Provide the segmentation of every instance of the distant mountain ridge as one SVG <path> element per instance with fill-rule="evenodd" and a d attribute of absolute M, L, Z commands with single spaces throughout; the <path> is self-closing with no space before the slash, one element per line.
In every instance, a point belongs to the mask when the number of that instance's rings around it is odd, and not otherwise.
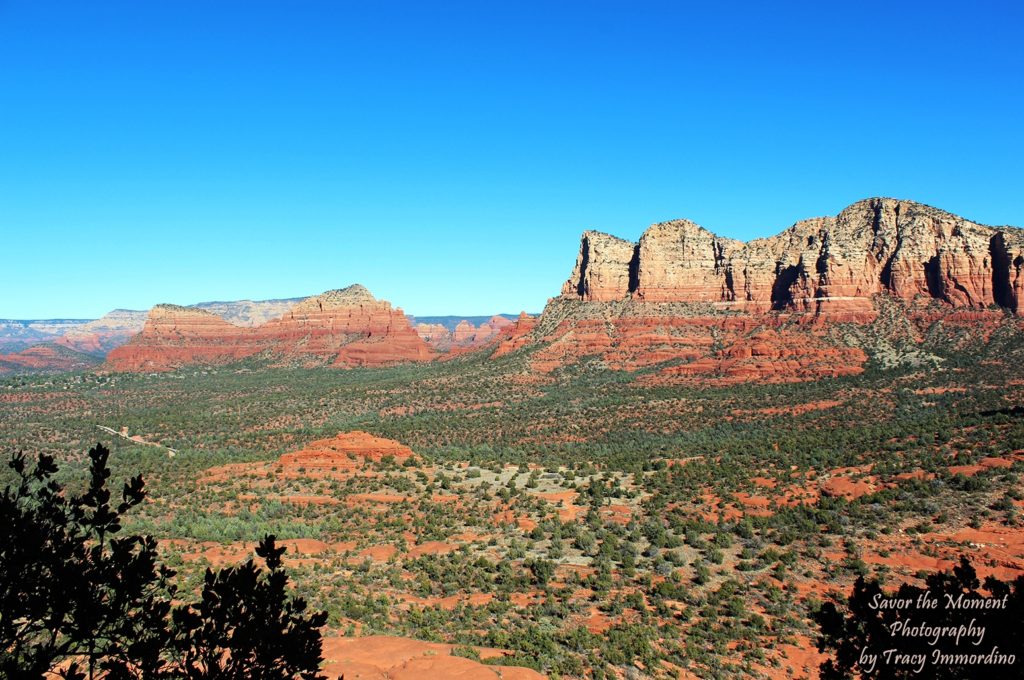
<path fill-rule="evenodd" d="M 91 319 L 48 319 L 32 320 L 0 319 L 0 351 L 17 351 L 38 343 L 55 339 L 71 329 L 89 322 Z"/>
<path fill-rule="evenodd" d="M 434 348 L 443 352 L 456 352 L 477 349 L 487 345 L 504 330 L 513 326 L 517 316 L 509 315 L 494 315 L 490 317 L 473 317 L 463 318 L 450 316 L 434 317 L 421 317 L 416 319 L 415 329 L 420 336 Z"/>
<path fill-rule="evenodd" d="M 454 331 L 460 322 L 465 321 L 477 327 L 490 321 L 495 317 L 501 317 L 513 321 L 518 318 L 519 314 L 514 314 L 500 313 L 502 314 L 474 316 L 445 315 L 441 316 L 427 316 L 407 315 L 411 323 L 442 326 L 449 331 Z"/>
<path fill-rule="evenodd" d="M 98 358 L 93 355 L 77 351 L 53 342 L 44 342 L 12 354 L 0 354 L 0 374 L 14 372 L 57 371 L 72 371 L 85 370 L 97 367 L 102 363 L 102 359 Z"/>
<path fill-rule="evenodd" d="M 43 342 L 54 341 L 82 352 L 103 356 L 111 349 L 124 343 L 128 338 L 141 330 L 149 311 L 143 310 L 115 309 L 98 319 L 76 319 L 0 320 L 0 350 L 17 351 Z M 244 326 L 258 325 L 280 315 L 305 298 L 292 298 L 255 301 L 251 300 L 203 302 L 188 306 L 213 312 L 233 324 Z"/>
<path fill-rule="evenodd" d="M 98 364 L 113 350 L 124 345 L 141 332 L 155 311 L 160 325 L 172 316 L 185 327 L 203 328 L 199 335 L 209 332 L 222 336 L 220 342 L 231 346 L 230 336 L 249 337 L 224 327 L 211 317 L 194 317 L 188 310 L 199 310 L 238 328 L 256 328 L 275 321 L 297 310 L 311 311 L 314 305 L 321 309 L 325 302 L 330 306 L 353 304 L 380 304 L 366 288 L 357 284 L 344 289 L 307 297 L 260 300 L 214 301 L 185 305 L 161 304 L 147 311 L 117 309 L 98 319 L 10 320 L 0 322 L 0 352 L 9 352 L 0 366 L 0 374 L 16 371 L 58 371 Z M 431 325 L 417 324 L 417 333 L 434 350 L 448 351 L 458 347 L 465 348 L 478 346 L 493 336 L 499 324 L 492 323 L 494 318 L 511 319 L 514 315 L 474 316 L 425 317 Z M 62 346 L 92 358 L 69 362 L 65 357 L 53 356 L 52 366 L 46 363 L 47 351 L 26 351 L 45 343 Z M 397 351 L 401 356 L 420 358 L 420 349 L 407 347 Z M 226 351 L 225 356 L 249 352 L 236 346 Z M 198 352 L 194 358 L 201 363 L 204 352 Z M 421 320 L 408 315 L 408 323 Z M 437 332 L 437 325 L 443 326 L 443 332 Z"/>
<path fill-rule="evenodd" d="M 1024 230 L 1016 227 L 989 227 L 919 203 L 889 198 L 871 198 L 852 204 L 835 216 L 802 220 L 774 236 L 743 242 L 718 236 L 686 219 L 652 224 L 635 243 L 596 231 L 583 232 L 573 272 L 539 317 L 503 315 L 489 317 L 409 316 L 358 284 L 306 298 L 202 303 L 190 306 L 158 305 L 147 313 L 120 309 L 97 321 L 10 322 L 7 343 L 50 341 L 100 357 L 109 349 L 107 368 L 129 371 L 169 370 L 190 365 L 221 365 L 254 357 L 267 364 L 349 367 L 427 360 L 490 347 L 495 357 L 528 348 L 529 366 L 542 375 L 591 356 L 611 368 L 631 371 L 656 367 L 661 380 L 802 380 L 861 372 L 871 349 L 897 328 L 906 337 L 919 337 L 935 324 L 984 330 L 1007 324 L 1021 331 L 1017 314 L 1024 288 Z M 43 351 L 21 363 L 39 366 L 47 353 Z M 871 328 L 870 332 L 836 328 L 837 323 Z M 21 361 L 8 353 L 5 367 Z"/>

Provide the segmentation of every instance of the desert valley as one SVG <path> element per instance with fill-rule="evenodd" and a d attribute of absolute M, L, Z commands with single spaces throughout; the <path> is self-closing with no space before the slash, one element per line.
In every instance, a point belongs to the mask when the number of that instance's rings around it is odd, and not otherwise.
<path fill-rule="evenodd" d="M 150 497 L 129 515 L 127 530 L 155 536 L 183 591 L 199 589 L 205 569 L 245 561 L 266 532 L 279 537 L 297 593 L 326 614 L 324 672 L 351 680 L 437 678 L 815 678 L 825 655 L 817 650 L 813 613 L 828 599 L 846 594 L 858 576 L 878 577 L 888 586 L 917 582 L 969 555 L 980 575 L 1012 580 L 1024 574 L 1024 320 L 1024 229 L 988 226 L 912 201 L 875 197 L 747 243 L 720 237 L 685 219 L 654 224 L 635 243 L 596 231 L 584 232 L 576 258 L 565 252 L 567 279 L 539 314 L 498 309 L 493 316 L 416 318 L 357 284 L 304 298 L 156 306 L 147 311 L 116 310 L 100 319 L 0 321 L 0 437 L 5 449 L 55 455 L 68 486 L 81 483 L 85 452 L 99 440 L 111 449 L 115 480 L 143 474 Z"/>

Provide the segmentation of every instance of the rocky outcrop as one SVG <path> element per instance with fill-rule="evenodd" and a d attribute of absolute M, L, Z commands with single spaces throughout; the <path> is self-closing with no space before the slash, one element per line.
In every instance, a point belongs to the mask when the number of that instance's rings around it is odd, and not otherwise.
<path fill-rule="evenodd" d="M 880 326 L 865 337 L 884 336 L 892 313 L 919 331 L 941 321 L 948 329 L 962 324 L 956 319 L 968 313 L 976 339 L 1005 323 L 1004 311 L 1017 312 L 1024 285 L 1024 231 L 1014 227 L 988 227 L 921 204 L 878 197 L 855 203 L 835 216 L 800 221 L 776 236 L 744 242 L 722 238 L 690 221 L 678 220 L 656 224 L 647 229 L 636 244 L 593 231 L 583 233 L 577 262 L 559 297 L 551 300 L 536 323 L 515 332 L 498 346 L 495 357 L 529 346 L 528 363 L 539 374 L 551 372 L 589 357 L 617 370 L 646 370 L 640 382 L 781 382 L 843 376 L 861 372 L 868 357 L 856 331 L 836 331 L 834 322 L 853 322 L 856 329 L 878 321 Z"/>
<path fill-rule="evenodd" d="M 496 358 L 516 351 L 534 342 L 534 335 L 538 321 L 538 317 L 529 315 L 525 311 L 520 313 L 516 321 L 504 329 L 500 333 L 498 342 L 492 357 Z"/>
<path fill-rule="evenodd" d="M 222 365 L 258 355 L 270 363 L 307 366 L 332 365 L 340 367 L 377 366 L 400 362 L 429 360 L 434 353 L 412 328 L 402 311 L 374 298 L 364 287 L 356 285 L 342 290 L 331 291 L 302 300 L 281 317 L 255 327 L 236 326 L 208 311 L 174 305 L 157 305 L 150 313 L 142 332 L 126 344 L 112 351 L 107 358 L 108 367 L 118 371 L 162 371 L 190 365 Z"/>
<path fill-rule="evenodd" d="M 259 327 L 256 334 L 275 340 L 279 347 L 275 351 L 288 356 L 308 357 L 314 365 L 318 358 L 333 357 L 331 363 L 336 366 L 376 366 L 405 361 L 421 361 L 430 359 L 434 354 L 413 329 L 401 309 L 392 308 L 389 302 L 377 300 L 364 286 L 354 285 L 344 289 L 331 291 L 303 300 L 283 316 Z"/>
<path fill-rule="evenodd" d="M 299 474 L 311 476 L 341 471 L 352 471 L 368 462 L 379 462 L 388 458 L 400 463 L 415 456 L 414 452 L 408 447 L 394 440 L 378 437 L 362 431 L 352 431 L 339 434 L 332 438 L 314 441 L 301 450 L 284 454 L 278 459 L 278 466 L 284 474 Z"/>
<path fill-rule="evenodd" d="M 638 248 L 636 244 L 598 231 L 585 231 L 582 237 L 580 249 L 576 264 L 570 279 L 563 285 L 562 295 L 594 301 L 605 301 L 621 299 L 636 288 L 636 259 Z"/>
<path fill-rule="evenodd" d="M 873 295 L 888 294 L 910 301 L 918 297 L 939 300 L 953 307 L 1000 307 L 1016 312 L 1024 284 L 1024 231 L 1018 228 L 985 226 L 922 204 L 885 198 L 876 198 L 855 203 L 836 216 L 801 221 L 776 236 L 744 243 L 720 237 L 685 219 L 650 226 L 636 245 L 591 230 L 583 234 L 576 266 L 562 290 L 562 297 L 589 301 L 632 300 L 644 302 L 697 302 L 752 312 L 788 311 L 871 316 Z"/>
<path fill-rule="evenodd" d="M 423 340 L 435 348 L 439 348 L 444 343 L 450 344 L 452 331 L 442 324 L 436 323 L 417 323 L 414 328 Z"/>
<path fill-rule="evenodd" d="M 446 352 L 475 349 L 488 345 L 498 337 L 503 330 L 512 326 L 514 321 L 504 316 L 495 315 L 478 326 L 468 319 L 461 319 L 452 329 L 440 323 L 418 323 L 415 327 L 416 332 L 432 347 L 440 351 Z"/>

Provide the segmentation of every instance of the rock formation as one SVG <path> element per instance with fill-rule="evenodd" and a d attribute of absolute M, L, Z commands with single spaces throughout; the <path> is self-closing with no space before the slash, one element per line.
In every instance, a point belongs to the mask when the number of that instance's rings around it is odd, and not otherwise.
<path fill-rule="evenodd" d="M 452 328 L 440 323 L 418 323 L 415 327 L 416 332 L 432 347 L 442 352 L 476 349 L 487 345 L 497 338 L 501 332 L 514 324 L 512 320 L 504 316 L 495 315 L 476 326 L 470 319 L 462 319 Z"/>
<path fill-rule="evenodd" d="M 429 360 L 490 347 L 495 358 L 522 350 L 532 379 L 591 356 L 613 369 L 646 371 L 642 380 L 708 381 L 801 380 L 860 372 L 869 355 L 854 329 L 900 316 L 897 326 L 922 330 L 940 320 L 949 327 L 965 324 L 988 334 L 1003 323 L 1005 312 L 1017 314 L 1024 288 L 1024 229 L 985 226 L 919 203 L 878 197 L 853 204 L 835 216 L 802 220 L 775 236 L 745 242 L 723 238 L 685 219 L 654 224 L 635 243 L 595 231 L 584 232 L 571 276 L 540 317 L 408 317 L 359 285 L 303 299 L 204 303 L 191 307 L 159 304 L 150 311 L 139 334 L 108 354 L 108 369 L 127 371 L 162 371 L 190 365 L 217 366 L 250 358 L 269 365 L 354 367 Z M 55 366 L 81 366 L 89 363 L 45 349 L 21 358 L 12 353 L 32 343 L 55 338 L 66 347 L 101 355 L 140 323 L 138 312 L 116 311 L 97 321 L 0 322 L 0 347 L 7 342 L 5 370 L 34 370 L 52 359 Z M 836 333 L 836 323 L 855 324 Z"/>
<path fill-rule="evenodd" d="M 440 349 L 441 345 L 445 343 L 450 344 L 452 331 L 442 324 L 434 323 L 416 323 L 415 328 L 416 332 L 422 339 L 433 347 Z"/>
<path fill-rule="evenodd" d="M 197 303 L 194 307 L 213 313 L 234 325 L 241 326 L 255 327 L 282 316 L 305 298 L 290 298 L 288 299 L 276 299 L 256 301 L 250 300 L 219 302 L 209 302 Z"/>
<path fill-rule="evenodd" d="M 841 333 L 832 332 L 834 322 L 872 323 L 883 306 L 908 306 L 906 322 L 923 328 L 941 317 L 947 325 L 966 312 L 986 317 L 971 322 L 986 329 L 1003 322 L 1003 310 L 1016 313 L 1024 284 L 1024 230 L 1011 227 L 988 227 L 914 202 L 877 198 L 854 203 L 838 215 L 801 221 L 776 236 L 744 242 L 720 237 L 686 219 L 660 223 L 647 229 L 636 244 L 594 231 L 584 232 L 572 274 L 535 324 L 516 330 L 498 346 L 495 357 L 531 345 L 530 366 L 542 375 L 587 357 L 599 357 L 607 368 L 626 370 L 663 366 L 642 381 L 787 381 L 846 375 L 862 371 L 868 354 Z"/>
<path fill-rule="evenodd" d="M 262 348 L 252 333 L 230 324 L 211 312 L 170 304 L 159 304 L 150 311 L 142 331 L 127 343 L 111 351 L 107 357 L 107 363 L 112 369 L 120 371 L 160 371 L 193 364 L 216 365 L 242 359 L 260 352 Z"/>
<path fill-rule="evenodd" d="M 593 301 L 607 301 L 621 299 L 636 289 L 636 259 L 638 248 L 637 244 L 597 231 L 585 231 L 581 239 L 581 245 L 575 268 L 569 280 L 563 285 L 562 295 Z"/>
<path fill-rule="evenodd" d="M 147 318 L 147 313 L 143 311 L 116 309 L 97 319 L 71 328 L 55 341 L 58 344 L 83 352 L 103 357 L 111 350 L 125 343 L 134 335 L 141 331 Z"/>
<path fill-rule="evenodd" d="M 281 317 L 255 327 L 236 326 L 208 311 L 174 305 L 157 305 L 150 313 L 142 332 L 126 344 L 112 351 L 107 357 L 108 367 L 118 371 L 162 371 L 190 365 L 222 365 L 258 355 L 272 363 L 311 366 L 328 364 L 341 367 L 377 366 L 399 362 L 429 360 L 434 353 L 412 328 L 401 310 L 392 308 L 389 302 L 376 300 L 364 287 L 356 285 L 342 290 L 331 291 L 302 300 Z"/>
<path fill-rule="evenodd" d="M 36 373 L 61 372 L 86 370 L 96 367 L 102 360 L 90 354 L 82 353 L 54 343 L 50 342 L 35 345 L 12 354 L 0 354 L 0 375 L 15 373 Z"/>
<path fill-rule="evenodd" d="M 350 472 L 361 466 L 366 462 L 378 462 L 389 457 L 399 463 L 416 455 L 410 448 L 394 440 L 378 437 L 362 431 L 351 431 L 337 434 L 334 438 L 313 441 L 301 450 L 284 454 L 278 459 L 278 466 L 285 475 L 293 475 L 301 474 L 313 476 L 335 472 Z"/>
<path fill-rule="evenodd" d="M 855 203 L 836 216 L 800 221 L 777 236 L 745 242 L 720 237 L 685 219 L 650 226 L 636 245 L 592 230 L 583 234 L 576 266 L 562 290 L 562 297 L 593 301 L 632 299 L 647 302 L 704 302 L 723 308 L 751 311 L 806 311 L 822 314 L 871 314 L 873 295 L 890 294 L 908 301 L 920 296 L 941 301 L 953 307 L 1001 307 L 1016 312 L 1024 283 L 1024 231 L 1016 228 L 984 226 L 923 204 L 878 197 Z"/>

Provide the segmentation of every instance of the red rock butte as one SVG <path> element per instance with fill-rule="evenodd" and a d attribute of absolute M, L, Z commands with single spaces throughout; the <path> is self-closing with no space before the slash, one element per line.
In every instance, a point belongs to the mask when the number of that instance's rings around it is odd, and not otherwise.
<path fill-rule="evenodd" d="M 905 305 L 913 322 L 922 328 L 940 319 L 953 324 L 964 313 L 978 315 L 982 327 L 1003 323 L 1006 310 L 1016 314 L 1024 280 L 1024 229 L 984 226 L 924 205 L 882 197 L 854 203 L 835 217 L 804 219 L 776 236 L 744 242 L 719 237 L 687 219 L 654 224 L 635 243 L 593 230 L 583 233 L 576 264 L 559 297 L 552 299 L 535 325 L 517 324 L 495 353 L 499 355 L 529 345 L 540 346 L 530 357 L 531 368 L 543 374 L 587 356 L 599 356 L 607 367 L 629 370 L 676 362 L 644 380 L 741 382 L 751 380 L 787 382 L 860 373 L 869 355 L 829 331 L 830 322 L 864 324 L 874 322 L 887 298 Z"/>
<path fill-rule="evenodd" d="M 855 203 L 836 216 L 802 220 L 776 236 L 743 242 L 720 237 L 690 221 L 678 220 L 653 225 L 634 243 L 595 231 L 584 232 L 575 269 L 562 290 L 563 297 L 592 301 L 703 302 L 721 308 L 754 312 L 795 311 L 873 313 L 872 296 L 885 293 L 907 300 L 920 296 L 937 299 L 955 307 L 987 308 L 992 305 L 1016 311 L 1024 280 L 1024 231 L 1018 228 L 985 226 L 922 204 L 888 198 L 874 198 Z"/>
<path fill-rule="evenodd" d="M 300 301 L 282 316 L 253 327 L 237 326 L 206 310 L 174 305 L 158 305 L 151 310 L 142 331 L 126 344 L 113 350 L 107 357 L 108 367 L 116 371 L 163 371 L 191 365 L 223 365 L 251 357 L 264 358 L 270 363 L 309 366 L 331 365 L 337 367 L 378 366 L 401 362 L 430 360 L 435 353 L 410 325 L 402 310 L 376 299 L 362 286 L 354 285 L 344 289 L 331 291 Z"/>

